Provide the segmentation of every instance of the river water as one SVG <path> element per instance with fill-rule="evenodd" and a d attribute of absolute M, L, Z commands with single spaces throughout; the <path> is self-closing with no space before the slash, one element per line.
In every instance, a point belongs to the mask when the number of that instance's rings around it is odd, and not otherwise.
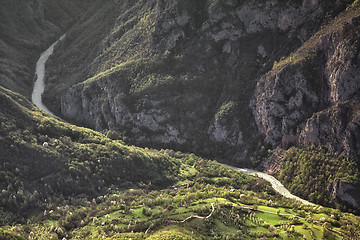
<path fill-rule="evenodd" d="M 251 169 L 243 168 L 239 168 L 232 166 L 224 164 L 226 166 L 236 171 L 240 171 L 245 174 L 258 177 L 263 179 L 270 183 L 273 189 L 282 195 L 287 198 L 293 199 L 307 205 L 315 205 L 315 204 L 301 198 L 290 193 L 290 191 L 283 186 L 283 184 L 274 177 L 266 173 Z"/>
<path fill-rule="evenodd" d="M 36 106 L 45 111 L 51 115 L 59 119 L 61 119 L 55 115 L 43 104 L 42 99 L 42 95 L 44 91 L 45 87 L 45 64 L 49 57 L 53 52 L 55 45 L 64 38 L 66 34 L 64 34 L 59 40 L 54 43 L 46 50 L 42 53 L 36 65 L 36 74 L 37 78 L 34 85 L 32 96 L 32 101 Z M 270 175 L 263 172 L 258 171 L 251 169 L 243 168 L 239 168 L 232 166 L 224 164 L 226 166 L 236 171 L 240 171 L 246 174 L 258 177 L 263 179 L 269 182 L 274 190 L 284 196 L 295 200 L 308 205 L 315 205 L 315 204 L 300 198 L 290 193 L 277 179 Z"/>
<path fill-rule="evenodd" d="M 38 107 L 48 113 L 54 117 L 58 118 L 60 118 L 55 115 L 43 104 L 42 99 L 42 95 L 44 91 L 45 87 L 45 64 L 49 57 L 53 52 L 55 45 L 64 38 L 66 34 L 64 34 L 61 38 L 54 43 L 46 50 L 42 53 L 36 65 L 36 73 L 35 71 L 36 77 L 36 81 L 35 81 L 33 90 L 32 95 L 32 102 Z"/>

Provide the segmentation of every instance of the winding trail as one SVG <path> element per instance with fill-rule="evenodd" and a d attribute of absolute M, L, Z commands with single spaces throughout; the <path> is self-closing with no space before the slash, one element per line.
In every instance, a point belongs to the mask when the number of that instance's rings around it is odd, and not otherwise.
<path fill-rule="evenodd" d="M 258 177 L 263 179 L 267 181 L 271 184 L 272 188 L 283 196 L 287 198 L 293 199 L 307 205 L 315 205 L 315 204 L 301 198 L 290 193 L 290 191 L 283 186 L 283 184 L 274 177 L 266 173 L 251 169 L 244 168 L 240 168 L 224 164 L 226 166 L 236 171 L 240 171 L 245 174 Z"/>
<path fill-rule="evenodd" d="M 169 220 L 170 222 L 175 223 L 183 223 L 188 220 L 192 218 L 202 219 L 206 219 L 210 218 L 215 210 L 214 205 L 214 203 L 211 203 L 212 209 L 212 210 L 209 215 L 204 217 L 205 216 L 193 215 L 192 215 L 188 217 L 183 220 L 179 221 L 173 220 Z"/>
<path fill-rule="evenodd" d="M 65 34 L 62 36 L 46 50 L 42 53 L 36 65 L 36 71 L 35 73 L 37 78 L 35 82 L 32 94 L 32 102 L 38 107 L 42 110 L 48 113 L 54 117 L 60 119 L 59 117 L 54 114 L 43 104 L 42 99 L 42 95 L 44 91 L 45 87 L 45 64 L 49 57 L 53 52 L 55 45 L 60 41 L 67 35 Z"/>

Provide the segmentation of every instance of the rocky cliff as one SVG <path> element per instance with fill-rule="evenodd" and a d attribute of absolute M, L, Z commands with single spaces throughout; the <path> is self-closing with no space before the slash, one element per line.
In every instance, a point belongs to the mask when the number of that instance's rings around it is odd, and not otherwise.
<path fill-rule="evenodd" d="M 259 130 L 265 136 L 265 141 L 274 148 L 281 146 L 285 147 L 307 145 L 319 145 L 339 155 L 352 159 L 355 163 L 354 167 L 358 168 L 358 161 L 360 152 L 359 143 L 360 120 L 359 115 L 360 80 L 359 75 L 359 48 L 360 14 L 358 2 L 355 3 L 304 43 L 302 47 L 289 56 L 274 64 L 273 69 L 258 80 L 254 99 L 252 103 L 254 116 Z M 337 180 L 328 186 L 332 198 L 340 200 L 354 207 L 358 207 L 360 199 L 354 190 L 358 187 L 358 179 L 353 181 L 355 185 Z"/>
<path fill-rule="evenodd" d="M 54 111 L 71 121 L 76 121 L 99 130 L 111 130 L 119 132 L 131 142 L 142 145 L 157 147 L 166 147 L 199 153 L 208 156 L 225 158 L 238 163 L 249 164 L 248 158 L 254 151 L 262 146 L 262 138 L 257 129 L 252 112 L 250 103 L 256 86 L 256 80 L 272 68 L 274 61 L 289 54 L 309 39 L 320 27 L 324 22 L 324 16 L 331 18 L 344 8 L 349 1 L 214 1 L 174 1 L 109 1 L 92 10 L 92 18 L 82 22 L 70 32 L 66 44 L 56 52 L 49 64 L 51 68 L 46 98 Z"/>
<path fill-rule="evenodd" d="M 253 106 L 255 118 L 260 131 L 265 135 L 265 141 L 273 146 L 293 144 L 321 144 L 328 147 L 332 151 L 345 154 L 354 157 L 358 157 L 357 136 L 359 120 L 358 116 L 359 84 L 359 44 L 358 37 L 360 26 L 358 9 L 353 9 L 342 15 L 318 32 L 291 56 L 275 64 L 272 70 L 263 76 L 257 84 Z"/>
<path fill-rule="evenodd" d="M 346 203 L 351 206 L 358 209 L 360 208 L 359 204 L 360 202 L 360 195 L 358 190 L 359 186 L 355 186 L 352 184 L 347 183 L 339 180 L 334 180 L 333 184 L 329 185 L 328 190 L 332 199 L 336 201 L 340 201 L 341 202 Z"/>

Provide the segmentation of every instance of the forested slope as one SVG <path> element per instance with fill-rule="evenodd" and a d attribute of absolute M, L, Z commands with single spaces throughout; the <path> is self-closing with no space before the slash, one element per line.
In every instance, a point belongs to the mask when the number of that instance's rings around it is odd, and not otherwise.
<path fill-rule="evenodd" d="M 149 188 L 166 187 L 176 178 L 176 174 L 179 170 L 180 160 L 166 153 L 153 150 L 147 150 L 124 145 L 121 141 L 111 139 L 100 133 L 87 129 L 74 126 L 45 115 L 41 112 L 22 96 L 1 87 L 0 92 L 0 117 L 1 121 L 0 140 L 1 161 L 0 172 L 0 183 L 1 195 L 0 210 L 2 214 L 1 220 L 3 224 L 9 221 L 23 221 L 31 212 L 46 208 L 46 204 L 55 204 L 63 199 L 83 197 L 89 198 L 120 189 L 125 189 L 141 185 Z"/>

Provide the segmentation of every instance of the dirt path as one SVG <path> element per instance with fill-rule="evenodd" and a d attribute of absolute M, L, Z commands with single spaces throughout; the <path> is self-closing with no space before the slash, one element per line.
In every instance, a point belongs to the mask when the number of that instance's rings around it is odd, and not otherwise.
<path fill-rule="evenodd" d="M 212 209 L 212 210 L 209 215 L 205 217 L 197 215 L 192 215 L 188 217 L 183 220 L 179 221 L 172 220 L 168 220 L 172 223 L 183 223 L 188 220 L 193 218 L 202 219 L 206 219 L 211 217 L 215 209 L 214 207 L 214 203 L 211 203 Z"/>
<path fill-rule="evenodd" d="M 189 220 L 190 219 L 194 218 L 201 219 L 206 219 L 210 218 L 215 210 L 214 203 L 211 203 L 212 210 L 209 215 L 204 217 L 205 216 L 193 215 L 192 215 L 180 221 L 172 220 L 165 220 L 168 222 L 172 224 L 173 223 L 183 223 Z M 151 225 L 145 232 L 145 234 L 147 234 L 151 228 Z"/>

